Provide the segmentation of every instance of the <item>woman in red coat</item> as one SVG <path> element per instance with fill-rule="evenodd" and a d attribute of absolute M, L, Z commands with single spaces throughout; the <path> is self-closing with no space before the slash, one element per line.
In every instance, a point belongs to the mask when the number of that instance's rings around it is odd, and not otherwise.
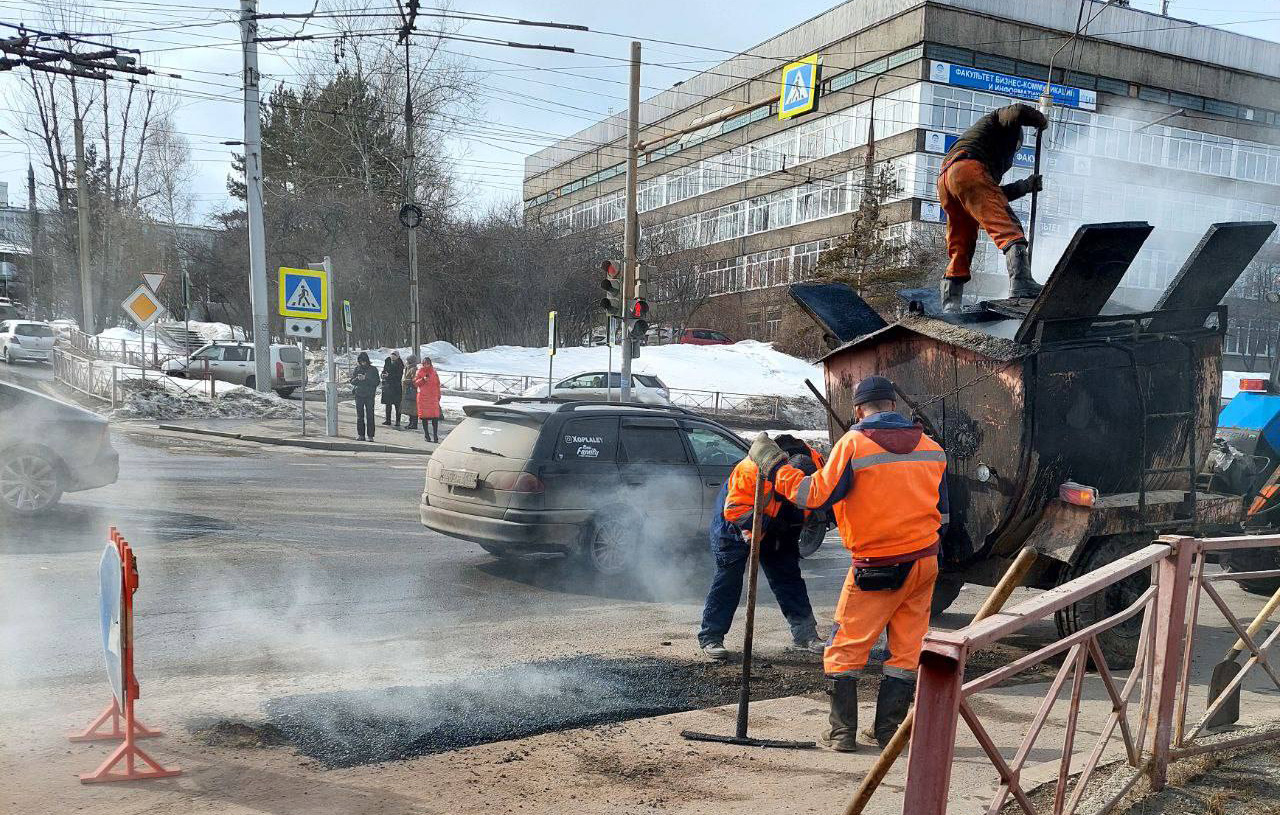
<path fill-rule="evenodd" d="M 438 426 L 441 415 L 441 386 L 440 379 L 429 357 L 424 356 L 414 378 L 416 389 L 416 401 L 417 415 L 421 419 L 425 438 L 429 441 L 439 442 Z"/>

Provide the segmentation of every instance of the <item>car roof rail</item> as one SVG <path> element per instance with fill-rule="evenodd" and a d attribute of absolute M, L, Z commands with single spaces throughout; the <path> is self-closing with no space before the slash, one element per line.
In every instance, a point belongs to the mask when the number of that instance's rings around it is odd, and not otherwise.
<path fill-rule="evenodd" d="M 610 408 L 628 410 L 669 411 L 702 418 L 701 414 L 682 406 L 672 405 L 656 405 L 633 403 L 606 402 L 597 400 L 576 400 L 543 396 L 539 397 L 503 397 L 493 404 L 502 405 L 533 404 L 559 404 L 554 412 L 569 412 L 586 409 L 606 409 Z"/>

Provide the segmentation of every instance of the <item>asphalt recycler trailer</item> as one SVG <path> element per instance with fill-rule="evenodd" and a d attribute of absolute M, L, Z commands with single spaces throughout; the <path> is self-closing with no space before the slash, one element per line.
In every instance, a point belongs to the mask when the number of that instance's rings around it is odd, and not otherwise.
<path fill-rule="evenodd" d="M 791 294 L 821 325 L 834 349 L 822 359 L 827 394 L 837 417 L 851 416 L 853 387 L 866 375 L 882 374 L 897 383 L 907 405 L 947 450 L 951 514 L 947 546 L 974 554 L 944 573 L 935 596 L 935 609 L 946 607 L 966 581 L 992 586 L 1020 550 L 1031 545 L 1041 556 L 1028 582 L 1046 589 L 1143 546 L 1162 533 L 1239 530 L 1247 514 L 1243 496 L 1218 492 L 1201 474 L 1216 436 L 1226 312 L 1221 300 L 1276 227 L 1271 221 L 1213 224 L 1152 310 L 1135 313 L 1109 301 L 1153 227 L 1140 221 L 1080 226 L 1036 300 L 983 302 L 956 315 L 942 314 L 925 294 L 909 302 L 898 319 L 887 323 L 845 285 L 793 285 Z M 1064 635 L 1125 609 L 1144 589 L 1145 574 L 1062 611 L 1057 621 Z M 1131 658 L 1139 635 L 1137 622 L 1111 629 L 1103 644 L 1111 658 Z"/>

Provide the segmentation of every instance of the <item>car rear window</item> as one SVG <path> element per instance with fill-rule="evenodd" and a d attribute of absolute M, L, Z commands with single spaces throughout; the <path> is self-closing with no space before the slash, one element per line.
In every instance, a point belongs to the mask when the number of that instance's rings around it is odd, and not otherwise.
<path fill-rule="evenodd" d="M 528 459 L 532 457 L 533 450 L 541 431 L 541 423 L 536 418 L 513 415 L 489 415 L 468 417 L 446 436 L 440 447 L 441 450 L 465 453 L 482 453 L 511 458 Z"/>
<path fill-rule="evenodd" d="M 688 459 L 681 434 L 675 423 L 623 422 L 621 435 L 626 461 L 630 463 L 687 463 Z"/>
<path fill-rule="evenodd" d="M 616 460 L 616 453 L 618 433 L 618 420 L 613 417 L 596 417 L 570 420 L 564 424 L 557 441 L 555 456 L 556 460 L 583 460 L 611 462 Z"/>
<path fill-rule="evenodd" d="M 300 349 L 292 346 L 285 346 L 278 349 L 279 359 L 284 362 L 297 363 L 302 361 Z"/>
<path fill-rule="evenodd" d="M 15 335 L 45 338 L 49 338 L 55 336 L 52 330 L 48 325 L 32 324 L 19 324 L 15 330 Z"/>
<path fill-rule="evenodd" d="M 632 374 L 635 380 L 646 387 L 651 388 L 658 389 L 663 387 L 662 383 L 656 376 L 640 374 Z"/>

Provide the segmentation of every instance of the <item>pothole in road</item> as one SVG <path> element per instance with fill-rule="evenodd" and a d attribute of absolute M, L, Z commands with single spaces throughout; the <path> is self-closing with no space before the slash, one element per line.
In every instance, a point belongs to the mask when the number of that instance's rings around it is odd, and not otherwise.
<path fill-rule="evenodd" d="M 277 726 L 269 723 L 251 723 L 240 721 L 220 720 L 218 721 L 194 724 L 189 729 L 196 740 L 208 746 L 244 749 L 281 746 L 287 745 L 290 741 Z"/>
<path fill-rule="evenodd" d="M 740 666 L 648 658 L 620 659 L 580 656 L 518 665 L 478 673 L 464 678 L 434 685 L 284 697 L 266 703 L 267 720 L 301 753 L 332 769 L 409 758 L 588 725 L 611 723 L 726 704 L 737 700 Z M 825 684 L 816 660 L 799 656 L 794 660 L 756 661 L 752 679 L 753 700 L 816 692 Z"/>

